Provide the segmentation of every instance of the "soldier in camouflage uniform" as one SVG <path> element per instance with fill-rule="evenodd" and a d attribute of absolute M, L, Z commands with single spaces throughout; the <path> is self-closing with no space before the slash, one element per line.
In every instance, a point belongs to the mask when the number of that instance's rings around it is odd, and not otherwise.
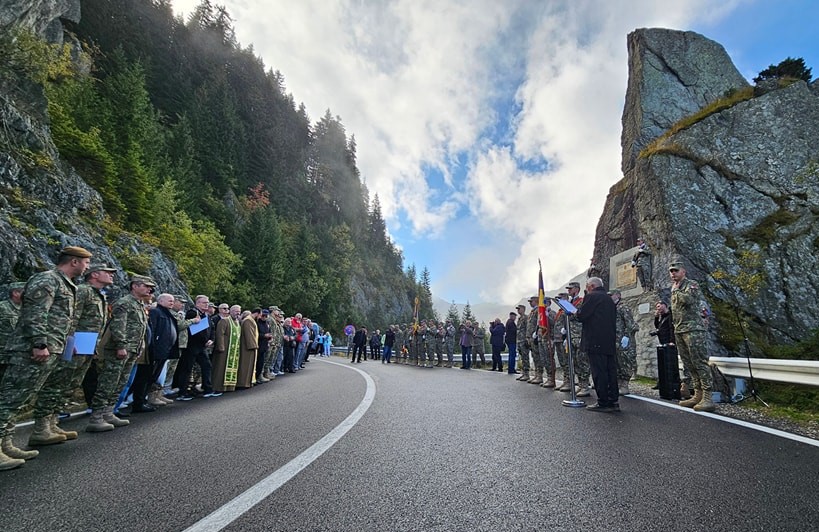
<path fill-rule="evenodd" d="M 455 338 L 457 334 L 456 329 L 450 320 L 446 320 L 445 337 L 444 337 L 447 353 L 447 363 L 444 367 L 452 368 L 454 363 Z"/>
<path fill-rule="evenodd" d="M 75 439 L 79 436 L 76 431 L 65 431 L 58 426 L 58 414 L 62 411 L 73 394 L 80 386 L 90 365 L 93 356 L 75 355 L 69 360 L 60 357 L 36 398 L 33 415 L 35 420 L 45 418 L 50 425 L 51 432 L 64 435 L 69 441 Z M 99 334 L 103 329 L 107 316 L 107 302 L 104 289 L 113 283 L 116 269 L 110 268 L 105 264 L 92 264 L 85 273 L 85 283 L 77 286 L 75 311 L 72 322 L 71 334 L 78 332 L 90 332 Z M 29 445 L 42 444 L 33 433 Z"/>
<path fill-rule="evenodd" d="M 697 282 L 687 278 L 685 269 L 682 262 L 676 261 L 669 264 L 669 271 L 673 282 L 671 294 L 671 304 L 676 346 L 686 368 L 690 371 L 695 392 L 694 398 L 679 402 L 680 406 L 691 407 L 698 411 L 712 412 L 716 409 L 711 396 L 712 388 L 712 377 L 708 362 L 706 330 L 704 320 L 707 315 L 707 308 L 702 298 Z"/>
<path fill-rule="evenodd" d="M 571 390 L 570 374 L 568 364 L 568 355 L 566 349 L 566 342 L 567 338 L 566 331 L 566 327 L 565 312 L 560 308 L 555 315 L 554 320 L 554 325 L 551 330 L 554 353 L 562 371 L 562 385 L 554 390 L 558 391 L 567 392 Z M 567 300 L 569 296 L 567 292 L 558 293 L 557 299 Z"/>
<path fill-rule="evenodd" d="M 441 367 L 444 365 L 443 358 L 445 343 L 446 328 L 444 322 L 439 322 L 436 328 L 436 332 L 434 340 L 436 359 L 435 367 Z"/>
<path fill-rule="evenodd" d="M 632 261 L 632 267 L 636 268 L 639 282 L 643 290 L 653 290 L 652 267 L 652 254 L 646 243 L 642 238 L 637 238 L 638 251 L 634 254 Z"/>
<path fill-rule="evenodd" d="M 14 283 L 9 286 L 8 299 L 0 302 L 0 381 L 1 381 L 7 365 L 7 358 L 5 354 L 5 345 L 15 326 L 19 317 L 25 283 Z"/>
<path fill-rule="evenodd" d="M 118 418 L 113 412 L 113 408 L 121 391 L 127 380 L 135 361 L 141 354 L 146 345 L 146 333 L 149 319 L 142 302 L 154 292 L 156 284 L 150 277 L 135 275 L 130 280 L 129 292 L 113 304 L 111 318 L 99 343 L 98 360 L 99 384 L 92 400 L 92 413 L 85 431 L 90 432 L 106 432 L 118 427 L 129 425 L 129 421 Z"/>
<path fill-rule="evenodd" d="M 538 348 L 540 352 L 541 361 L 544 367 L 544 379 L 540 386 L 546 388 L 555 388 L 556 384 L 555 377 L 556 370 L 554 352 L 554 347 L 552 337 L 552 332 L 555 327 L 555 312 L 549 307 L 551 300 L 550 298 L 545 298 L 547 327 L 538 326 Z"/>
<path fill-rule="evenodd" d="M 269 341 L 269 346 L 268 356 L 265 362 L 265 377 L 272 380 L 276 376 L 272 369 L 275 362 L 278 356 L 278 352 L 282 342 L 284 332 L 283 331 L 283 327 L 278 318 L 278 307 L 271 307 L 270 310 L 272 318 L 270 321 L 272 338 Z"/>
<path fill-rule="evenodd" d="M 473 362 L 478 368 L 482 368 L 486 364 L 485 351 L 485 341 L 486 331 L 484 326 L 476 321 L 474 330 L 473 341 L 473 351 L 472 356 Z M 480 357 L 480 362 L 478 361 L 478 357 Z"/>
<path fill-rule="evenodd" d="M 435 363 L 435 359 L 437 352 L 437 341 L 438 331 L 437 324 L 434 320 L 430 320 L 427 330 L 427 352 L 430 366 L 435 366 L 440 365 Z"/>
<path fill-rule="evenodd" d="M 415 335 L 414 341 L 416 361 L 416 365 L 419 366 L 426 367 L 426 336 L 427 328 L 426 321 L 422 320 Z"/>
<path fill-rule="evenodd" d="M 590 384 L 590 366 L 587 353 L 581 349 L 582 325 L 574 314 L 569 317 L 569 322 L 572 346 L 572 353 L 574 365 L 574 371 L 577 378 L 577 397 L 587 397 L 591 395 Z M 579 296 L 580 290 L 580 286 L 578 282 L 571 282 L 567 287 L 570 302 L 579 309 L 583 302 L 583 298 Z"/>
<path fill-rule="evenodd" d="M 33 275 L 26 284 L 23 295 L 19 318 L 5 346 L 8 366 L 0 384 L 0 437 L 3 449 L 0 453 L 0 470 L 14 469 L 37 454 L 17 449 L 13 444 L 14 422 L 21 409 L 33 396 L 37 394 L 64 351 L 66 338 L 71 329 L 77 289 L 71 278 L 81 275 L 89 265 L 91 253 L 82 248 L 70 246 L 61 250 L 54 269 Z M 35 425 L 34 432 L 42 435 L 43 439 L 55 443 L 66 440 L 65 436 L 51 433 L 50 425 L 39 419 Z"/>
<path fill-rule="evenodd" d="M 517 329 L 516 348 L 518 356 L 522 366 L 522 374 L 515 380 L 527 382 L 530 377 L 529 337 L 528 326 L 528 317 L 526 313 L 524 305 L 517 305 L 516 309 L 518 313 L 518 318 L 516 324 Z M 516 369 L 509 367 L 510 371 Z"/>
<path fill-rule="evenodd" d="M 528 300 L 530 307 L 527 323 L 527 331 L 530 350 L 535 367 L 535 372 L 526 382 L 539 385 L 543 382 L 544 370 L 544 363 L 541 358 L 538 331 L 538 323 L 539 318 L 538 307 L 539 296 L 531 296 Z"/>
<path fill-rule="evenodd" d="M 616 341 L 618 372 L 618 387 L 620 395 L 625 395 L 629 393 L 629 382 L 636 372 L 636 348 L 635 335 L 639 328 L 633 318 L 631 310 L 621 301 L 621 291 L 614 290 L 609 293 L 616 306 Z"/>

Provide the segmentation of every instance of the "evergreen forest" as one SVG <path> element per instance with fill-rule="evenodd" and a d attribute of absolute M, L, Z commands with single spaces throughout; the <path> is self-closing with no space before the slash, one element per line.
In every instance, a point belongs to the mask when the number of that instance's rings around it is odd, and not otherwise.
<path fill-rule="evenodd" d="M 174 260 L 191 294 L 206 293 L 214 300 L 250 306 L 277 304 L 289 315 L 299 311 L 337 333 L 349 322 L 374 328 L 411 320 L 416 296 L 420 302 L 420 317 L 433 317 L 428 269 L 419 276 L 414 264 L 404 269 L 402 253 L 388 236 L 377 193 L 371 196 L 357 167 L 355 138 L 329 109 L 315 121 L 286 89 L 283 74 L 265 65 L 251 47 L 237 42 L 229 12 L 208 0 L 203 0 L 186 21 L 173 15 L 170 0 L 83 0 L 81 22 L 66 26 L 84 46 L 83 58 L 73 58 L 71 75 L 50 75 L 44 84 L 54 140 L 62 155 L 101 195 L 110 219 L 107 230 L 133 233 L 155 245 Z M 143 256 L 118 257 L 129 271 L 145 271 Z"/>

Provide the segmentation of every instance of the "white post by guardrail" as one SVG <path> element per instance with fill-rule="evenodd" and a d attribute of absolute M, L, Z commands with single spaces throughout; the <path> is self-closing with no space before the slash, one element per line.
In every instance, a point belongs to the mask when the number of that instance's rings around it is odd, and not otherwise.
<path fill-rule="evenodd" d="M 750 358 L 754 379 L 807 385 L 819 386 L 819 361 L 766 359 L 756 358 Z M 740 357 L 710 357 L 709 362 L 717 366 L 724 375 L 734 377 L 749 378 L 748 359 Z"/>

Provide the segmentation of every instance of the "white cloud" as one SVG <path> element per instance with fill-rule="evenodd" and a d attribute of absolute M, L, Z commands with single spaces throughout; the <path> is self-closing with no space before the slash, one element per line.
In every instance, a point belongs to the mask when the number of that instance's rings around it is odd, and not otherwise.
<path fill-rule="evenodd" d="M 235 21 L 236 36 L 245 45 L 251 44 L 267 65 L 281 71 L 296 100 L 304 102 L 314 121 L 329 107 L 357 139 L 359 167 L 372 195 L 378 192 L 384 215 L 396 231 L 399 211 L 404 212 L 418 238 L 446 234 L 446 238 L 428 242 L 436 254 L 454 253 L 453 241 L 466 242 L 479 230 L 481 245 L 470 251 L 469 270 L 454 256 L 451 271 L 431 271 L 437 294 L 449 301 L 452 286 L 457 294 L 470 290 L 484 298 L 516 301 L 531 290 L 536 277 L 538 256 L 543 259 L 546 285 L 556 287 L 586 267 L 592 251 L 594 231 L 609 187 L 620 178 L 620 123 L 627 76 L 626 35 L 635 28 L 655 26 L 685 28 L 693 21 L 715 21 L 734 9 L 738 2 L 686 1 L 511 0 L 507 1 L 405 0 L 375 2 L 316 0 L 288 1 L 246 0 L 224 2 Z M 504 96 L 515 98 L 514 116 L 497 116 L 497 101 Z M 468 161 L 467 183 L 458 183 L 452 163 L 459 157 Z M 426 180 L 424 168 L 437 169 L 444 179 L 436 186 Z M 174 7 L 188 12 L 199 0 L 174 0 Z M 503 239 L 504 254 L 492 253 L 492 239 Z M 501 141 L 487 133 L 499 124 L 506 135 Z M 454 221 L 466 205 L 471 218 Z"/>

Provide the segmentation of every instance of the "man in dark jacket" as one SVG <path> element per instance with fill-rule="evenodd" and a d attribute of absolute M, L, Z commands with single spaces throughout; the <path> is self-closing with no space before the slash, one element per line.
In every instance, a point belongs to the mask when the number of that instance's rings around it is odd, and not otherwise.
<path fill-rule="evenodd" d="M 508 348 L 509 353 L 508 360 L 508 374 L 517 374 L 516 365 L 517 328 L 516 322 L 517 312 L 510 312 L 505 327 L 505 342 Z"/>
<path fill-rule="evenodd" d="M 501 354 L 504 347 L 504 338 L 506 329 L 500 319 L 501 318 L 496 318 L 490 326 L 490 343 L 492 350 L 492 367 L 491 371 L 503 371 L 503 366 Z"/>
<path fill-rule="evenodd" d="M 597 404 L 588 406 L 588 411 L 609 412 L 619 411 L 616 350 L 616 306 L 603 287 L 601 278 L 593 277 L 586 282 L 586 294 L 576 316 L 582 324 L 581 349 L 588 354 L 595 388 L 598 399 Z"/>
<path fill-rule="evenodd" d="M 178 352 L 178 337 L 176 317 L 171 310 L 175 299 L 171 294 L 164 293 L 157 296 L 156 307 L 150 310 L 148 318 L 148 330 L 150 337 L 148 348 L 138 361 L 137 370 L 130 390 L 133 395 L 133 401 L 131 407 L 132 412 L 138 413 L 155 411 L 159 403 L 146 403 L 146 397 L 149 387 L 158 380 L 164 366 L 171 354 Z"/>
<path fill-rule="evenodd" d="M 363 326 L 357 330 L 353 338 L 353 347 L 351 363 L 357 362 L 360 363 L 362 355 L 366 358 L 367 330 Z"/>
<path fill-rule="evenodd" d="M 384 349 L 383 354 L 382 363 L 391 363 L 392 350 L 395 343 L 396 336 L 395 333 L 395 325 L 390 325 L 386 331 L 385 336 Z"/>

